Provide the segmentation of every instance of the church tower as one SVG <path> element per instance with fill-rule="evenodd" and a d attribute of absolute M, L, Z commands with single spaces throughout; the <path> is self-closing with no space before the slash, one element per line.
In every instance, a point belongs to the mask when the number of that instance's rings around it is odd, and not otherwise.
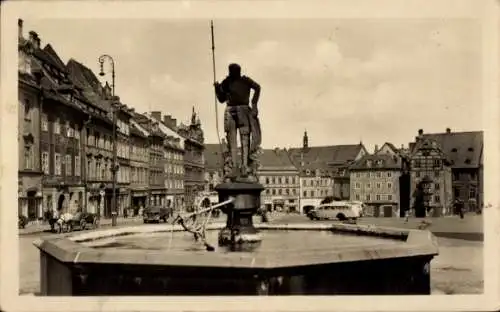
<path fill-rule="evenodd" d="M 308 148 L 308 139 L 307 130 L 304 131 L 303 142 L 303 148 L 306 149 Z"/>

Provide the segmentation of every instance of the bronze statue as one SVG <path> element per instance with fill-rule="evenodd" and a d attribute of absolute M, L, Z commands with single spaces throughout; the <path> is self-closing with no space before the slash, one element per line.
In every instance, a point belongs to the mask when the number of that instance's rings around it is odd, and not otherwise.
<path fill-rule="evenodd" d="M 221 83 L 215 82 L 214 85 L 217 98 L 220 103 L 228 103 L 224 115 L 224 130 L 226 134 L 227 146 L 224 152 L 224 179 L 226 182 L 239 180 L 243 180 L 251 182 L 257 182 L 258 157 L 260 152 L 261 134 L 260 123 L 258 117 L 258 102 L 261 90 L 260 85 L 248 77 L 241 75 L 241 67 L 237 64 L 229 64 L 229 74 Z M 241 146 L 240 148 L 241 158 L 241 162 L 239 168 L 237 164 L 238 149 L 237 142 L 237 134 L 239 130 Z M 254 91 L 251 101 L 252 105 L 249 105 L 250 91 Z"/>

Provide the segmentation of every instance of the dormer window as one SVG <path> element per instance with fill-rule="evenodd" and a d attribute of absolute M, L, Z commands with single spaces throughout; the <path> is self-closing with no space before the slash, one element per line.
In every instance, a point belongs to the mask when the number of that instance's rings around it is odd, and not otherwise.
<path fill-rule="evenodd" d="M 366 164 L 368 168 L 372 167 L 372 160 L 368 160 L 367 159 Z"/>
<path fill-rule="evenodd" d="M 454 148 L 450 151 L 454 152 L 457 152 L 457 148 Z"/>
<path fill-rule="evenodd" d="M 469 147 L 468 150 L 469 152 L 473 152 L 475 150 L 471 147 Z"/>
<path fill-rule="evenodd" d="M 470 164 L 471 162 L 471 161 L 468 157 L 465 161 L 466 164 Z"/>

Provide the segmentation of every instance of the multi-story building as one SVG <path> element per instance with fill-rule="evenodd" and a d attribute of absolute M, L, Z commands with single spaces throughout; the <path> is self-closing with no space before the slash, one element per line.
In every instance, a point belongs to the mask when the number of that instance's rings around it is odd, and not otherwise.
<path fill-rule="evenodd" d="M 400 198 L 399 184 L 402 166 L 402 159 L 398 154 L 390 150 L 382 150 L 370 155 L 366 155 L 351 165 L 349 169 L 350 172 L 351 190 L 350 200 L 360 201 L 364 203 L 366 207 L 365 214 L 377 217 L 381 216 L 386 217 L 399 216 L 399 196 Z"/>
<path fill-rule="evenodd" d="M 38 38 L 34 34 L 30 34 L 30 40 L 26 40 L 23 35 L 23 20 L 18 20 L 19 33 L 18 50 L 19 54 L 18 73 L 18 82 L 19 86 L 18 93 L 19 102 L 18 133 L 18 155 L 19 159 L 18 182 L 18 201 L 19 215 L 23 215 L 32 220 L 40 218 L 43 214 L 42 195 L 42 183 L 43 171 L 40 157 L 40 134 L 41 130 L 40 109 L 41 96 L 39 71 L 34 70 L 34 53 L 40 54 L 44 52 L 38 52 L 39 45 Z"/>
<path fill-rule="evenodd" d="M 27 190 L 27 203 L 20 202 L 21 213 L 26 214 L 30 219 L 41 218 L 44 210 L 54 210 L 74 212 L 83 206 L 84 198 L 84 188 L 81 177 L 81 151 L 82 147 L 81 138 L 82 121 L 88 119 L 85 110 L 86 101 L 79 89 L 72 84 L 66 67 L 50 44 L 41 49 L 41 40 L 36 32 L 31 30 L 29 40 L 22 39 L 22 22 L 19 23 L 20 43 L 23 52 L 20 67 L 24 67 L 23 75 L 20 74 L 21 86 L 25 85 L 24 79 L 31 75 L 32 91 L 38 88 L 37 95 L 20 92 L 20 100 L 23 104 L 22 115 L 22 140 L 24 147 L 22 154 L 27 161 L 23 165 L 23 173 L 29 168 L 39 168 L 43 175 L 41 193 L 33 193 L 33 188 Z M 40 145 L 34 143 L 35 138 Z M 24 185 L 24 177 L 20 177 Z M 39 205 L 42 201 L 43 193 L 43 205 Z M 36 133 L 32 130 L 39 129 Z"/>
<path fill-rule="evenodd" d="M 149 148 L 148 144 L 149 136 L 149 132 L 143 127 L 138 124 L 135 120 L 131 119 L 130 122 L 130 169 L 131 167 L 130 183 L 131 201 L 130 206 L 133 210 L 136 216 L 141 208 L 144 209 L 147 205 L 148 201 L 147 200 L 149 192 L 148 188 L 149 184 Z"/>
<path fill-rule="evenodd" d="M 299 212 L 299 173 L 297 169 L 290 160 L 286 150 L 277 148 L 275 149 L 264 149 L 259 159 L 260 165 L 258 171 L 259 181 L 266 188 L 261 194 L 261 205 L 268 211 L 280 210 L 290 212 Z"/>
<path fill-rule="evenodd" d="M 198 193 L 203 191 L 205 187 L 205 179 L 204 142 L 204 136 L 200 121 L 193 107 L 190 125 L 185 125 L 181 124 L 178 128 L 178 132 L 184 139 L 184 203 L 187 210 L 192 212 L 195 208 L 195 200 L 197 197 Z"/>
<path fill-rule="evenodd" d="M 166 190 L 164 180 L 164 165 L 165 161 L 164 156 L 164 145 L 165 135 L 159 130 L 159 121 L 146 115 L 138 114 L 134 114 L 134 120 L 141 126 L 147 130 L 149 134 L 148 140 L 149 158 L 149 182 L 148 186 L 149 194 L 149 206 L 165 206 L 166 202 Z"/>
<path fill-rule="evenodd" d="M 220 144 L 205 144 L 204 154 L 205 164 L 205 185 L 204 192 L 213 192 L 218 184 L 222 182 L 223 176 L 223 167 L 222 150 Z M 225 140 L 221 143 L 225 146 Z"/>
<path fill-rule="evenodd" d="M 432 194 L 426 207 L 433 210 L 434 216 L 444 215 L 448 215 L 452 213 L 452 171 L 450 165 L 450 161 L 437 141 L 423 135 L 423 131 L 419 129 L 419 135 L 413 145 L 410 157 L 411 167 L 411 193 L 415 195 L 410 198 L 410 207 L 414 207 L 414 204 L 417 185 L 423 181 L 430 181 L 425 183 Z M 426 211 L 415 211 L 415 216 L 425 216 Z M 415 207 L 417 209 L 424 209 L 424 207 Z"/>
<path fill-rule="evenodd" d="M 153 111 L 147 116 L 158 123 L 159 130 L 164 136 L 164 180 L 164 184 L 166 191 L 166 206 L 173 208 L 178 212 L 183 209 L 184 203 L 184 145 L 185 139 L 177 133 L 177 120 L 170 115 L 164 115 L 162 119 L 162 111 Z"/>
<path fill-rule="evenodd" d="M 89 117 L 84 124 L 82 135 L 84 141 L 83 150 L 84 160 L 82 166 L 84 174 L 84 181 L 86 188 L 86 202 L 84 205 L 84 210 L 106 217 L 110 217 L 113 209 L 112 196 L 112 175 L 113 153 L 113 128 L 112 113 L 110 104 L 106 98 L 104 89 L 95 75 L 89 68 L 73 59 L 69 59 L 67 66 L 71 79 L 79 90 L 83 90 L 83 94 L 90 104 L 86 108 Z"/>
<path fill-rule="evenodd" d="M 435 142 L 440 149 L 446 156 L 450 163 L 452 174 L 452 194 L 453 200 L 458 199 L 464 203 L 464 207 L 466 211 L 479 211 L 483 205 L 483 131 L 453 132 L 448 127 L 444 133 L 438 133 L 424 134 L 422 129 L 419 132 L 419 136 L 416 141 L 421 137 L 430 139 Z M 411 144 L 412 151 L 416 146 L 416 142 Z"/>
<path fill-rule="evenodd" d="M 367 154 L 366 149 L 363 144 L 321 146 L 310 146 L 307 132 L 305 132 L 303 138 L 303 143 L 301 148 L 292 148 L 288 150 L 288 154 L 292 162 L 300 173 L 300 212 L 303 213 L 305 208 L 317 205 L 321 200 L 327 196 L 332 196 L 339 199 L 349 199 L 350 184 L 349 167 L 352 163 Z"/>

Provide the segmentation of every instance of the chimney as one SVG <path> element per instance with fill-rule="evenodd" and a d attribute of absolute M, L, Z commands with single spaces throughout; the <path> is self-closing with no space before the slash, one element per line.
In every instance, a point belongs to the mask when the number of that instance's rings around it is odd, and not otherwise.
<path fill-rule="evenodd" d="M 22 19 L 18 19 L 18 38 L 23 38 L 23 21 Z"/>
<path fill-rule="evenodd" d="M 446 128 L 446 133 L 449 134 L 451 133 L 451 129 L 450 128 Z"/>
<path fill-rule="evenodd" d="M 29 40 L 36 50 L 40 48 L 40 39 L 38 35 L 35 31 L 30 31 L 29 34 Z"/>
<path fill-rule="evenodd" d="M 374 153 L 377 153 L 379 149 L 377 144 L 375 144 L 374 149 Z"/>
<path fill-rule="evenodd" d="M 172 128 L 176 128 L 177 126 L 177 119 L 173 118 L 172 117 L 171 122 Z"/>
<path fill-rule="evenodd" d="M 171 117 L 171 115 L 164 115 L 163 118 L 163 123 L 168 126 L 170 125 Z"/>
<path fill-rule="evenodd" d="M 418 131 L 418 135 L 421 136 L 422 136 L 424 132 L 423 133 L 423 129 L 419 129 Z"/>
<path fill-rule="evenodd" d="M 151 113 L 151 117 L 158 121 L 161 121 L 161 112 L 159 111 L 152 111 Z"/>

